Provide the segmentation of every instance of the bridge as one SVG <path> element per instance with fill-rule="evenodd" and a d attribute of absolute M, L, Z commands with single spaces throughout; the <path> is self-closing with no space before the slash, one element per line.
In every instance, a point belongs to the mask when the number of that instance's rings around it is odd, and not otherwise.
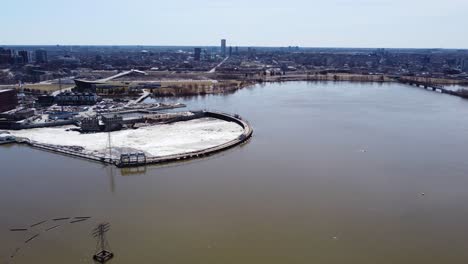
<path fill-rule="evenodd" d="M 215 73 L 217 69 L 218 68 L 222 66 L 230 57 L 227 57 L 224 59 L 217 65 L 212 69 L 206 73 Z"/>
<path fill-rule="evenodd" d="M 143 94 L 138 98 L 134 100 L 129 101 L 125 106 L 128 107 L 132 105 L 141 103 L 142 102 L 148 97 L 151 95 L 151 94 L 152 93 L 147 90 L 143 90 Z"/>
<path fill-rule="evenodd" d="M 128 75 L 134 73 L 145 75 L 148 73 L 133 69 L 131 70 L 119 73 L 109 77 L 96 80 L 94 80 L 74 79 L 75 85 L 78 87 L 87 88 L 91 88 L 92 85 L 97 84 L 103 84 L 112 80 Z"/>
<path fill-rule="evenodd" d="M 444 88 L 444 86 L 440 85 L 427 81 L 426 82 L 422 81 L 417 81 L 403 78 L 399 77 L 394 78 L 400 83 L 405 84 L 412 86 L 424 88 L 424 89 L 442 93 L 443 94 L 447 94 L 462 97 L 464 97 L 460 92 L 456 91 L 454 91 Z"/>
<path fill-rule="evenodd" d="M 147 75 L 147 73 L 145 72 L 133 69 L 131 69 L 131 70 L 119 73 L 115 75 L 105 78 L 97 80 L 97 82 L 107 82 L 111 80 L 119 78 L 133 73 L 139 73 L 137 74 Z"/>

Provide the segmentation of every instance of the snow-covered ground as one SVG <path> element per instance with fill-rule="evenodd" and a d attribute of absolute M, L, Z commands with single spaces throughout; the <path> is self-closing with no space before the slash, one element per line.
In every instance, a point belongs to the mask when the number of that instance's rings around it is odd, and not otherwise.
<path fill-rule="evenodd" d="M 201 150 L 219 145 L 235 139 L 242 134 L 243 128 L 236 123 L 210 118 L 204 118 L 184 122 L 180 122 L 166 125 L 158 125 L 112 132 L 111 135 L 112 155 L 118 157 L 119 153 L 137 151 L 145 152 L 149 156 L 163 156 Z M 74 126 L 59 127 L 32 129 L 14 131 L 10 131 L 14 136 L 27 138 L 38 143 L 65 146 L 80 146 L 85 148 L 84 152 L 107 156 L 109 151 L 108 144 L 108 133 L 81 134 L 75 131 L 67 131 L 65 130 Z"/>

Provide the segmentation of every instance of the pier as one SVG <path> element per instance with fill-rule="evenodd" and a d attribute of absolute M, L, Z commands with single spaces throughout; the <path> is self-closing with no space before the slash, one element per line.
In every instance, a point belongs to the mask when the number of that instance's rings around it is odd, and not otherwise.
<path fill-rule="evenodd" d="M 241 118 L 240 116 L 217 112 L 213 112 L 203 111 L 204 117 L 210 117 L 236 123 L 242 127 L 244 131 L 238 138 L 217 146 L 198 151 L 183 153 L 174 155 L 170 155 L 159 157 L 146 157 L 145 163 L 114 163 L 118 167 L 122 167 L 141 166 L 151 164 L 161 164 L 180 161 L 204 157 L 209 156 L 214 154 L 237 146 L 246 142 L 251 138 L 253 134 L 253 130 L 249 123 Z"/>
<path fill-rule="evenodd" d="M 152 94 L 149 92 L 150 91 L 144 90 L 142 95 L 138 98 L 134 100 L 129 101 L 126 106 L 127 106 L 127 107 L 132 105 L 141 103 L 142 102 Z"/>
<path fill-rule="evenodd" d="M 178 118 L 172 121 L 177 122 L 206 117 L 220 119 L 229 122 L 234 122 L 243 128 L 242 134 L 236 138 L 230 141 L 220 145 L 201 150 L 171 155 L 161 156 L 147 156 L 142 153 L 132 153 L 122 154 L 119 159 L 111 159 L 105 156 L 100 156 L 88 154 L 81 152 L 80 149 L 75 149 L 68 147 L 46 144 L 37 143 L 24 138 L 17 138 L 16 143 L 21 144 L 25 144 L 35 148 L 50 152 L 52 152 L 74 157 L 107 164 L 114 165 L 121 168 L 126 167 L 136 167 L 154 164 L 161 164 L 186 160 L 205 157 L 229 149 L 247 142 L 253 136 L 253 129 L 250 124 L 239 116 L 220 112 L 206 111 L 197 111 L 196 114 L 190 117 Z"/>

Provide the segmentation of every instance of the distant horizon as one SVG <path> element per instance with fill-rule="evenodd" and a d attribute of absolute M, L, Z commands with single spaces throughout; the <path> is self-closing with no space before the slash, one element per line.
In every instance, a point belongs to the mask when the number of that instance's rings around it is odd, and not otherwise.
<path fill-rule="evenodd" d="M 144 44 L 0 44 L 0 47 L 150 47 L 187 48 L 201 47 L 202 48 L 219 48 L 219 45 L 178 45 L 174 44 L 170 45 Z M 227 47 L 250 48 L 287 48 L 291 47 L 293 48 L 297 47 L 301 49 L 360 49 L 364 50 L 371 49 L 403 50 L 447 50 L 468 51 L 468 48 L 453 48 L 419 47 L 365 47 L 327 46 L 300 46 L 296 45 L 284 46 L 266 46 L 244 45 L 240 45 L 236 46 L 227 44 Z"/>
<path fill-rule="evenodd" d="M 430 0 L 331 0 L 327 1 L 309 0 L 272 1 L 266 0 L 239 0 L 235 1 L 221 0 L 216 1 L 204 0 L 197 1 L 179 0 L 164 1 L 160 0 L 103 0 L 99 1 L 87 0 L 72 2 L 61 0 L 17 0 L 4 2 L 1 9 L 6 10 L 0 17 L 0 22 L 3 26 L 0 45 L 54 45 L 58 44 L 63 45 L 116 45 L 169 46 L 176 42 L 181 46 L 217 46 L 220 39 L 227 39 L 229 46 L 276 47 L 298 46 L 303 47 L 393 48 L 420 49 L 468 49 L 468 35 L 461 30 L 468 22 L 468 0 L 448 0 L 444 1 Z"/>

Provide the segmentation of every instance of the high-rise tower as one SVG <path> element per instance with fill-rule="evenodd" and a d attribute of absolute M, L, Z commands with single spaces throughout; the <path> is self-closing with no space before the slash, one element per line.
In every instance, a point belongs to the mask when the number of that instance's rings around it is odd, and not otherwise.
<path fill-rule="evenodd" d="M 222 39 L 221 42 L 221 54 L 224 58 L 226 55 L 226 39 Z"/>
<path fill-rule="evenodd" d="M 201 57 L 201 50 L 202 52 L 201 48 L 194 48 L 194 60 L 196 61 L 200 61 Z"/>

